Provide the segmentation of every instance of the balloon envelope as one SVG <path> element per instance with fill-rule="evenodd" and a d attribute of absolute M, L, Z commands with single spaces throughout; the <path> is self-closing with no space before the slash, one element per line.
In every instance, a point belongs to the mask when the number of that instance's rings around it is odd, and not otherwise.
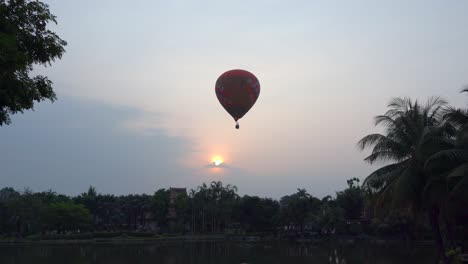
<path fill-rule="evenodd" d="M 260 91 L 260 85 L 258 79 L 251 73 L 244 70 L 237 69 L 235 70 L 231 70 L 224 73 L 217 79 L 215 89 L 218 100 L 224 108 L 234 119 L 236 121 L 243 117 L 255 103 L 258 98 Z"/>

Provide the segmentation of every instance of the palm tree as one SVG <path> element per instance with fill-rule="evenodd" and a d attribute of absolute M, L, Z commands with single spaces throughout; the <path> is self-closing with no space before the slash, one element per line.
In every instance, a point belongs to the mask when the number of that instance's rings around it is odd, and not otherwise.
<path fill-rule="evenodd" d="M 445 108 L 444 121 L 456 130 L 452 148 L 440 151 L 431 156 L 425 164 L 426 171 L 443 180 L 446 184 L 446 194 L 445 204 L 446 214 L 451 214 L 452 218 L 461 212 L 466 212 L 468 207 L 468 192 L 465 191 L 468 190 L 468 109 L 449 107 Z M 453 233 L 451 226 L 448 221 L 449 217 L 445 217 L 447 228 L 450 232 L 452 245 L 454 244 Z M 461 91 L 468 92 L 468 87 Z M 462 218 L 468 217 L 465 213 Z"/>
<path fill-rule="evenodd" d="M 453 178 L 457 178 L 466 186 L 468 179 L 462 176 L 468 175 L 468 109 L 448 107 L 444 116 L 444 120 L 455 128 L 456 132 L 455 137 L 456 140 L 453 145 L 453 148 L 438 153 L 432 157 L 430 161 L 443 160 L 454 166 L 449 169 L 451 169 L 448 177 Z M 468 92 L 468 88 L 461 91 L 464 92 Z M 456 186 L 453 190 L 458 190 Z M 461 186 L 457 186 L 460 188 L 461 192 Z M 429 163 L 425 165 L 430 165 Z"/>
<path fill-rule="evenodd" d="M 424 166 L 427 160 L 437 152 L 451 148 L 454 144 L 450 140 L 454 132 L 453 127 L 443 120 L 443 108 L 447 102 L 439 98 L 432 98 L 424 105 L 420 105 L 417 101 L 413 102 L 410 98 L 395 98 L 388 104 L 389 109 L 386 113 L 375 117 L 375 124 L 384 126 L 385 134 L 370 134 L 361 139 L 358 143 L 361 149 L 372 147 L 372 153 L 364 160 L 372 164 L 377 161 L 393 162 L 372 172 L 362 183 L 370 192 L 378 197 L 377 205 L 381 207 L 386 206 L 393 208 L 405 209 L 414 213 L 423 212 L 427 213 L 438 244 L 441 255 L 446 262 L 445 250 L 439 223 L 440 205 L 437 201 L 441 194 L 434 191 L 434 186 L 438 186 L 440 182 L 434 180 L 426 173 Z"/>

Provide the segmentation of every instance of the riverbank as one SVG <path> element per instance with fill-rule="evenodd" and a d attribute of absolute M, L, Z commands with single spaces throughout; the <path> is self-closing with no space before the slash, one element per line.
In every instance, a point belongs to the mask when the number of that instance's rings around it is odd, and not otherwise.
<path fill-rule="evenodd" d="M 20 239 L 16 238 L 4 238 L 0 239 L 0 244 L 90 244 L 94 243 L 101 244 L 109 243 L 114 244 L 139 243 L 154 243 L 177 242 L 234 242 L 253 243 L 264 242 L 285 241 L 304 244 L 310 244 L 333 241 L 347 244 L 364 243 L 385 245 L 386 244 L 429 245 L 435 244 L 434 240 L 408 240 L 388 238 L 364 236 L 333 236 L 317 238 L 306 238 L 302 237 L 290 238 L 270 236 L 244 235 L 226 235 L 222 234 L 208 235 L 168 235 L 136 236 L 124 234 L 112 237 L 93 237 L 91 232 L 87 234 L 80 234 L 81 239 L 74 235 L 63 235 L 55 238 L 50 236 L 32 236 Z"/>

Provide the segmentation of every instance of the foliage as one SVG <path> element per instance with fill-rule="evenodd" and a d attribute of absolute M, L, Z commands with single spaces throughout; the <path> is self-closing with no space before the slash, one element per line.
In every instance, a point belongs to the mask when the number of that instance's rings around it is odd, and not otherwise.
<path fill-rule="evenodd" d="M 299 227 L 300 231 L 304 230 L 307 218 L 312 214 L 316 214 L 319 210 L 320 200 L 314 197 L 307 193 L 306 189 L 299 189 L 296 193 L 289 196 L 285 196 L 281 198 L 280 202 L 281 210 L 281 219 L 284 225 L 291 226 L 291 225 Z"/>
<path fill-rule="evenodd" d="M 233 208 L 240 198 L 237 194 L 237 187 L 229 185 L 224 186 L 221 182 L 213 182 L 209 185 L 203 184 L 195 190 L 190 191 L 189 195 L 191 200 L 190 204 L 192 216 L 191 221 L 191 228 L 192 232 L 208 232 L 217 233 L 231 226 L 233 221 Z"/>
<path fill-rule="evenodd" d="M 365 160 L 371 163 L 378 161 L 393 162 L 376 170 L 367 177 L 364 182 L 364 188 L 370 193 L 370 199 L 377 209 L 385 209 L 384 214 L 391 214 L 396 211 L 402 211 L 414 219 L 425 213 L 434 233 L 439 249 L 440 256 L 444 262 L 448 262 L 445 252 L 447 241 L 451 244 L 455 243 L 452 235 L 453 224 L 449 220 L 449 212 L 466 212 L 466 194 L 468 179 L 467 175 L 468 148 L 466 132 L 467 110 L 449 108 L 446 102 L 439 98 L 431 98 L 424 106 L 408 98 L 397 98 L 392 100 L 388 106 L 389 110 L 385 114 L 375 117 L 376 125 L 382 125 L 385 130 L 385 134 L 370 134 L 359 141 L 359 146 L 363 149 L 372 146 L 372 152 Z"/>
<path fill-rule="evenodd" d="M 44 213 L 44 222 L 50 226 L 55 227 L 60 230 L 65 228 L 69 230 L 78 229 L 82 226 L 88 223 L 90 219 L 90 215 L 88 209 L 84 205 L 80 204 L 76 204 L 72 202 L 61 202 L 57 203 L 52 203 L 47 206 Z"/>
<path fill-rule="evenodd" d="M 336 201 L 327 199 L 322 199 L 322 204 L 321 209 L 317 217 L 317 225 L 320 229 L 323 234 L 330 234 L 341 233 L 345 228 L 345 224 L 344 209 L 337 204 Z"/>
<path fill-rule="evenodd" d="M 338 206 L 344 210 L 344 217 L 348 220 L 359 220 L 363 211 L 365 200 L 365 193 L 363 189 L 359 185 L 359 179 L 353 178 L 347 181 L 349 187 L 343 191 L 337 193 L 336 202 Z"/>
<path fill-rule="evenodd" d="M 278 202 L 268 198 L 262 198 L 254 196 L 250 196 L 244 195 L 240 200 L 235 211 L 235 215 L 239 222 L 242 229 L 248 232 L 259 231 L 269 231 L 274 230 L 277 224 L 278 218 L 279 204 Z"/>
<path fill-rule="evenodd" d="M 65 51 L 66 42 L 53 32 L 46 28 L 50 22 L 56 23 L 56 17 L 50 13 L 48 5 L 38 1 L 18 0 L 0 0 L 0 125 L 11 123 L 10 115 L 19 112 L 33 108 L 35 102 L 39 102 L 47 99 L 54 101 L 56 96 L 52 88 L 52 82 L 46 76 L 38 75 L 30 78 L 30 73 L 33 69 L 33 65 L 50 65 L 56 59 L 60 59 Z"/>
<path fill-rule="evenodd" d="M 151 205 L 152 210 L 155 215 L 156 219 L 158 219 L 160 225 L 164 227 L 168 226 L 167 225 L 167 218 L 169 207 L 169 191 L 164 189 L 159 189 L 161 190 L 156 191 L 152 198 Z"/>

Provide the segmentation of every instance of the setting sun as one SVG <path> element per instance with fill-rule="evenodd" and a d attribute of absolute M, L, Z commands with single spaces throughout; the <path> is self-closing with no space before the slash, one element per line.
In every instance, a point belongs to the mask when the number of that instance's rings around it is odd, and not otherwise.
<path fill-rule="evenodd" d="M 222 157 L 218 156 L 216 156 L 212 158 L 212 161 L 213 165 L 218 166 L 219 166 L 224 162 Z"/>

